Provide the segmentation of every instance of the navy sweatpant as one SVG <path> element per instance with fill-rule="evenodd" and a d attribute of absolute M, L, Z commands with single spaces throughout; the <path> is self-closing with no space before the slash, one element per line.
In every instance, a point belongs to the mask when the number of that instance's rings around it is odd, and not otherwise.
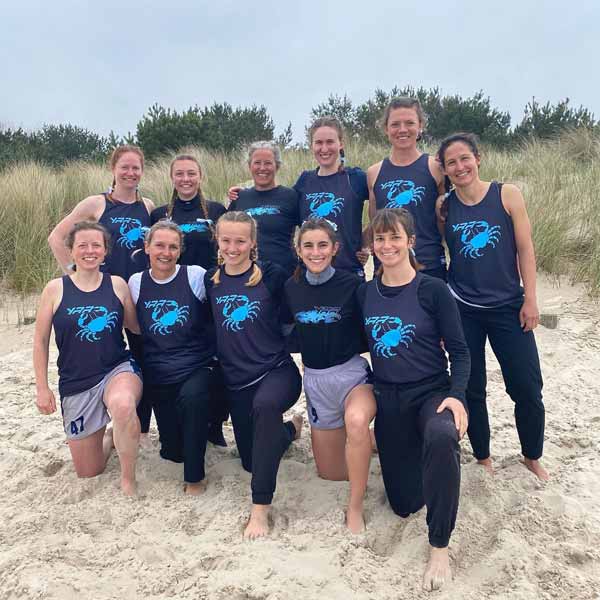
<path fill-rule="evenodd" d="M 150 425 L 152 412 L 152 405 L 145 391 L 146 387 L 145 385 L 142 391 L 142 396 L 137 406 L 137 413 L 140 423 L 141 433 L 148 433 Z M 142 370 L 142 375 L 144 371 L 142 336 L 125 329 L 129 349 L 133 357 Z"/>
<path fill-rule="evenodd" d="M 386 493 L 393 511 L 404 518 L 427 505 L 427 522 L 429 530 L 429 542 L 433 547 L 443 548 L 447 546 L 455 524 L 458 507 L 460 484 L 460 457 L 457 431 L 452 414 L 448 409 L 439 414 L 435 411 L 450 392 L 448 376 L 444 374 L 413 384 L 398 385 L 375 382 L 374 390 L 377 407 L 375 422 L 375 435 Z"/>
<path fill-rule="evenodd" d="M 293 361 L 289 361 L 271 371 L 257 383 L 240 390 L 229 390 L 231 417 L 237 446 L 244 469 L 252 473 L 251 489 L 253 504 L 271 504 L 275 490 L 278 468 L 283 455 L 293 440 L 296 432 L 292 422 L 283 422 L 282 414 L 297 402 L 301 389 L 301 377 L 297 368 Z"/>
<path fill-rule="evenodd" d="M 474 308 L 458 302 L 465 337 L 471 356 L 471 373 L 466 392 L 469 415 L 468 433 L 475 457 L 480 460 L 490 457 L 490 428 L 486 400 L 486 386 L 487 382 L 485 352 L 486 337 L 500 365 L 506 390 L 514 403 L 515 419 L 523 456 L 530 459 L 538 459 L 542 456 L 545 418 L 545 411 L 542 399 L 542 377 L 535 339 L 533 331 L 523 332 L 519 322 L 519 312 L 523 302 L 496 308 Z"/>
<path fill-rule="evenodd" d="M 184 481 L 190 483 L 197 483 L 205 478 L 204 460 L 207 442 L 208 424 L 210 413 L 209 387 L 212 375 L 210 368 L 205 367 L 195 370 L 184 382 L 168 385 L 157 385 L 147 386 L 147 394 L 155 413 L 161 446 L 160 454 L 162 458 L 184 464 Z"/>

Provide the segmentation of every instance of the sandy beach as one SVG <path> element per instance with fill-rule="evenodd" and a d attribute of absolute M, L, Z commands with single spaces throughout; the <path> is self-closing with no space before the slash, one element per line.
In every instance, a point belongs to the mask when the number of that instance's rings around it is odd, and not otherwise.
<path fill-rule="evenodd" d="M 117 456 L 111 456 L 105 474 L 91 480 L 76 479 L 58 413 L 47 417 L 37 412 L 31 356 L 33 326 L 0 325 L 0 596 L 2 600 L 24 599 L 89 600 L 156 598 L 246 600 L 412 599 L 428 597 L 421 589 L 421 578 L 428 552 L 425 509 L 405 520 L 395 516 L 387 504 L 377 458 L 373 458 L 366 501 L 367 533 L 354 537 L 345 530 L 343 510 L 349 484 L 319 480 L 316 474 L 307 428 L 282 461 L 274 503 L 271 538 L 260 542 L 242 542 L 242 532 L 250 507 L 250 476 L 241 469 L 230 426 L 226 427 L 228 449 L 207 448 L 208 488 L 204 496 L 192 498 L 183 495 L 182 466 L 159 459 L 158 436 L 153 420 L 151 431 L 152 448 L 142 450 L 138 461 L 139 497 L 131 500 L 119 494 Z M 600 307 L 586 298 L 583 287 L 557 286 L 540 277 L 538 296 L 540 306 L 560 316 L 557 329 L 537 328 L 536 333 L 545 381 L 546 435 L 544 463 L 552 476 L 548 483 L 540 482 L 521 465 L 511 399 L 506 395 L 498 365 L 490 352 L 488 366 L 488 388 L 496 475 L 490 476 L 473 461 L 467 439 L 462 442 L 462 485 L 458 522 L 449 547 L 455 580 L 442 591 L 430 594 L 436 599 L 599 600 L 600 591 Z M 56 350 L 52 347 L 50 380 L 56 390 Z M 303 397 L 292 410 L 305 415 Z"/>

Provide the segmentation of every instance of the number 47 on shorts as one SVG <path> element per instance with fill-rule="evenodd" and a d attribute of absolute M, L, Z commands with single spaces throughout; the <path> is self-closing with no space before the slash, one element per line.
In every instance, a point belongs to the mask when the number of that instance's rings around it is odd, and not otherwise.
<path fill-rule="evenodd" d="M 72 435 L 77 435 L 80 433 L 84 432 L 84 417 L 83 415 L 70 422 L 70 431 Z"/>

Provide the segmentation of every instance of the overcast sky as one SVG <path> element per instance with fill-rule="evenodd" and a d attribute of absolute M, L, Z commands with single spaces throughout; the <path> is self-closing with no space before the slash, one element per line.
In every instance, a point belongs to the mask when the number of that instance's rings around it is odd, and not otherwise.
<path fill-rule="evenodd" d="M 135 130 L 136 124 L 153 103 L 180 110 L 225 101 L 235 105 L 265 104 L 279 133 L 291 120 L 296 140 L 301 139 L 311 108 L 333 93 L 348 95 L 356 104 L 369 98 L 377 87 L 388 90 L 395 85 L 439 86 L 444 93 L 469 96 L 481 89 L 498 109 L 510 111 L 513 123 L 520 121 L 525 103 L 532 98 L 555 103 L 568 96 L 575 106 L 585 105 L 600 119 L 600 1 L 592 0 L 566 2 L 530 0 L 466 0 L 434 1 L 372 0 L 336 2 L 305 0 L 295 2 L 215 0 L 144 1 L 1 0 L 0 17 L 1 96 L 0 125 L 35 129 L 45 123 L 72 123 L 106 135 L 111 129 L 120 134 Z"/>

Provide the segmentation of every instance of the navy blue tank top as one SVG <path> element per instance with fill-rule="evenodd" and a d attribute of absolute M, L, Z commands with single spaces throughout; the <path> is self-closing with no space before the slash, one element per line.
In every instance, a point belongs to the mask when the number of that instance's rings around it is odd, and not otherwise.
<path fill-rule="evenodd" d="M 368 196 L 360 197 L 350 184 L 350 169 L 345 169 L 331 175 L 319 176 L 316 170 L 305 172 L 300 189 L 300 199 L 299 210 L 301 223 L 310 218 L 323 218 L 332 223 L 337 233 L 340 244 L 340 248 L 334 262 L 334 267 L 338 270 L 350 271 L 363 276 L 363 267 L 355 255 L 362 248 L 362 222 L 363 206 Z"/>
<path fill-rule="evenodd" d="M 230 388 L 235 389 L 249 385 L 270 371 L 289 356 L 285 349 L 285 343 L 281 329 L 280 302 L 276 301 L 264 281 L 253 287 L 245 285 L 250 276 L 251 270 L 236 276 L 227 275 L 221 268 L 219 285 L 207 286 L 215 325 L 218 357 L 222 367 L 226 384 Z M 281 277 L 281 284 L 285 278 Z"/>
<path fill-rule="evenodd" d="M 62 276 L 63 294 L 61 302 L 53 317 L 56 344 L 59 351 L 58 361 L 59 391 L 61 397 L 69 396 L 88 390 L 100 382 L 106 374 L 130 357 L 123 338 L 123 305 L 114 292 L 110 275 L 104 274 L 100 286 L 92 292 L 86 292 L 77 288 L 69 276 Z"/>
<path fill-rule="evenodd" d="M 105 197 L 105 209 L 98 222 L 106 227 L 111 236 L 112 248 L 101 268 L 103 272 L 122 277 L 127 282 L 132 274 L 144 270 L 147 266 L 147 257 L 143 249 L 144 236 L 150 225 L 150 216 L 143 202 L 124 203 L 116 200 L 112 202 Z"/>
<path fill-rule="evenodd" d="M 435 214 L 435 204 L 439 194 L 437 184 L 429 169 L 429 155 L 423 153 L 415 162 L 406 166 L 395 166 L 387 157 L 383 161 L 379 173 L 374 185 L 374 191 L 377 209 L 388 208 L 403 208 L 408 210 L 414 218 L 416 238 L 415 253 L 417 260 L 427 269 L 437 269 L 445 264 L 445 256 Z"/>
<path fill-rule="evenodd" d="M 367 288 L 363 310 L 364 325 L 369 345 L 375 380 L 384 383 L 402 384 L 418 382 L 429 377 L 447 372 L 447 362 L 445 354 L 440 345 L 441 333 L 435 319 L 422 308 L 419 302 L 417 292 L 422 278 L 428 276 L 417 273 L 413 281 L 408 284 L 394 297 L 384 297 L 379 290 L 380 281 L 377 277 L 366 284 Z"/>
<path fill-rule="evenodd" d="M 491 182 L 488 192 L 478 204 L 470 206 L 462 203 L 453 190 L 446 199 L 448 212 L 445 228 L 445 236 L 450 256 L 448 283 L 455 296 L 467 303 L 487 307 L 499 306 L 513 302 L 523 296 L 517 264 L 517 253 L 513 222 L 502 205 L 501 196 L 501 186 L 496 182 Z"/>
<path fill-rule="evenodd" d="M 144 355 L 144 377 L 149 383 L 162 384 L 170 384 L 182 382 L 196 369 L 210 364 L 215 354 L 214 335 L 210 328 L 209 307 L 207 302 L 201 302 L 194 294 L 189 284 L 187 266 L 182 265 L 174 279 L 168 283 L 157 284 L 146 270 L 141 275 L 139 295 L 136 305 L 136 310 L 142 335 Z"/>

